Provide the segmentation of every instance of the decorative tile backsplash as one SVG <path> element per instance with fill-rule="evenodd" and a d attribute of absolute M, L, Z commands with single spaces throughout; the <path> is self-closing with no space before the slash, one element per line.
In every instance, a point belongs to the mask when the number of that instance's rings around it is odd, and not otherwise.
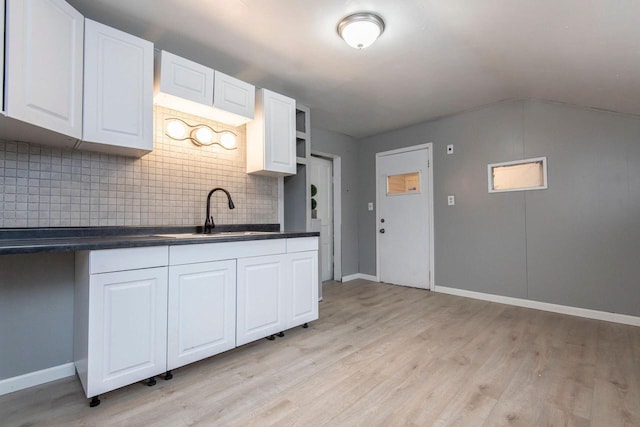
<path fill-rule="evenodd" d="M 231 193 L 236 209 L 229 211 L 225 195 L 217 191 L 212 198 L 212 214 L 216 223 L 225 224 L 278 223 L 278 187 L 276 178 L 246 174 L 246 136 L 244 126 L 235 128 L 159 107 L 154 110 L 155 141 L 154 152 L 138 159 L 78 150 L 59 149 L 31 143 L 0 141 L 0 227 L 115 226 L 198 225 L 204 223 L 206 195 L 213 187 L 223 187 Z M 204 123 L 217 130 L 228 129 L 237 133 L 238 149 L 228 151 L 217 145 L 202 147 L 196 146 L 190 141 L 175 141 L 165 136 L 164 125 L 166 117 L 179 117 L 190 123 Z"/>

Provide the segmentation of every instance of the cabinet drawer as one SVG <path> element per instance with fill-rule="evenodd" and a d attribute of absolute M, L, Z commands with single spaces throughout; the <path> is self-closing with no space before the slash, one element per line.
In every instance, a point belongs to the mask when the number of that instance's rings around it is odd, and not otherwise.
<path fill-rule="evenodd" d="M 89 251 L 89 274 L 148 268 L 168 265 L 168 246 L 158 246 L 156 247 L 128 248 Z"/>
<path fill-rule="evenodd" d="M 174 265 L 187 264 L 232 259 L 279 254 L 286 253 L 286 239 L 269 239 L 262 240 L 235 242 L 207 243 L 189 245 L 171 246 L 169 250 L 169 264 Z"/>
<path fill-rule="evenodd" d="M 287 239 L 287 253 L 295 252 L 312 251 L 318 251 L 318 237 L 303 237 L 301 238 L 291 238 Z"/>

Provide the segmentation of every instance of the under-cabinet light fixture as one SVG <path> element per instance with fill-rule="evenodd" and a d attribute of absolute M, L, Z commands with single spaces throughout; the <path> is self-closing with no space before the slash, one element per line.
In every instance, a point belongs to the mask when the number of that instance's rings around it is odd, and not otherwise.
<path fill-rule="evenodd" d="M 164 121 L 166 121 L 165 135 L 177 141 L 191 140 L 195 145 L 202 146 L 209 146 L 215 144 L 219 145 L 225 149 L 232 150 L 237 148 L 236 134 L 228 130 L 218 131 L 205 124 L 199 124 L 193 125 L 179 118 L 169 118 Z"/>
<path fill-rule="evenodd" d="M 363 49 L 373 44 L 378 37 L 384 32 L 385 26 L 383 19 L 378 15 L 368 12 L 360 12 L 348 16 L 341 20 L 338 25 L 337 30 L 339 34 L 349 46 L 358 49 Z"/>

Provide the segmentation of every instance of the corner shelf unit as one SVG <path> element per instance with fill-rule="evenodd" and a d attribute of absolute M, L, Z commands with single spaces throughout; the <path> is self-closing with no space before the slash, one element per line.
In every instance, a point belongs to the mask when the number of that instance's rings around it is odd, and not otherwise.
<path fill-rule="evenodd" d="M 285 231 L 309 231 L 311 227 L 310 186 L 310 175 L 309 158 L 311 154 L 310 123 L 310 111 L 308 107 L 300 104 L 296 104 L 296 167 L 297 171 L 296 175 L 288 176 L 284 178 L 284 227 Z"/>

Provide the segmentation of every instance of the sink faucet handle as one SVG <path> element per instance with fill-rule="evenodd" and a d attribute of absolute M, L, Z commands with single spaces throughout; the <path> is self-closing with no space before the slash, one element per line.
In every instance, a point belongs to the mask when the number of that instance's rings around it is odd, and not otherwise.
<path fill-rule="evenodd" d="M 215 224 L 211 215 L 210 217 L 206 218 L 204 225 L 204 233 L 206 234 L 210 233 L 213 228 L 215 228 Z"/>

